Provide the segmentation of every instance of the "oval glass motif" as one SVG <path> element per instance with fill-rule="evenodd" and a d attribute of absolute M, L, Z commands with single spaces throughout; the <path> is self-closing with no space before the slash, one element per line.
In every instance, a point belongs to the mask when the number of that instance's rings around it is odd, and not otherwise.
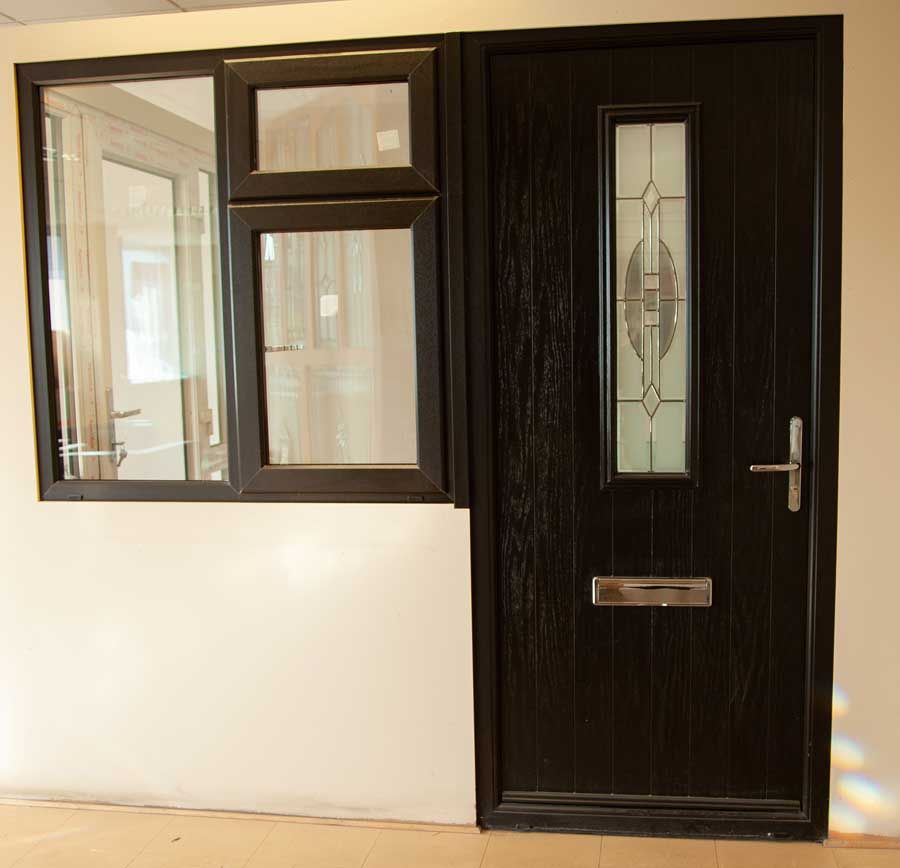
<path fill-rule="evenodd" d="M 658 325 L 660 333 L 659 349 L 660 360 L 668 352 L 676 331 L 678 316 L 678 277 L 672 256 L 664 242 L 659 241 L 659 273 L 650 277 L 658 277 L 658 290 L 651 290 L 645 295 L 645 277 L 643 270 L 644 244 L 641 240 L 635 247 L 630 258 L 626 273 L 625 288 L 626 301 L 625 314 L 629 340 L 639 358 L 643 360 L 643 330 L 646 323 L 645 311 L 658 313 L 658 317 L 651 317 Z"/>

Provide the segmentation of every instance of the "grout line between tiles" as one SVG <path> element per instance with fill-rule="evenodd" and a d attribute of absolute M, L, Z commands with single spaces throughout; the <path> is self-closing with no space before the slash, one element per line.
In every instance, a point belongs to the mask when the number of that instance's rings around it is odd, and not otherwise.
<path fill-rule="evenodd" d="M 378 829 L 375 837 L 368 851 L 360 864 L 360 868 L 364 868 L 370 857 L 375 847 L 380 839 L 381 835 L 384 830 Z"/>
<path fill-rule="evenodd" d="M 491 844 L 493 839 L 490 830 L 489 830 L 484 833 L 486 835 L 487 839 L 479 864 L 478 868 L 483 868 L 485 861 L 487 857 L 488 850 Z"/>
<path fill-rule="evenodd" d="M 122 868 L 129 868 L 150 846 L 158 837 L 164 833 L 175 820 L 175 816 L 172 816 L 168 821 L 161 826 L 157 833 L 152 836 L 144 845 Z"/>
<path fill-rule="evenodd" d="M 717 838 L 713 840 L 714 848 L 714 853 L 715 863 L 717 868 L 721 868 L 719 860 L 719 853 L 718 846 L 719 842 Z"/>
<path fill-rule="evenodd" d="M 242 868 L 246 868 L 254 858 L 257 853 L 272 834 L 278 824 L 276 821 L 272 821 L 270 828 L 263 838 L 250 854 L 247 859 L 242 865 Z"/>
<path fill-rule="evenodd" d="M 44 842 L 40 840 L 34 843 L 34 845 L 10 864 L 9 868 L 12 868 L 28 856 Z M 56 832 L 64 826 L 75 813 L 73 808 L 59 823 L 45 834 L 49 834 Z"/>

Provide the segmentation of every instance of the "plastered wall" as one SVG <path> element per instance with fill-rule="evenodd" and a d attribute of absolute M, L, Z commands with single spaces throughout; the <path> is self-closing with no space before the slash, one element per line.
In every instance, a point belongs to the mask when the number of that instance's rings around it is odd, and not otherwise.
<path fill-rule="evenodd" d="M 36 500 L 13 77 L 13 62 L 335 38 L 476 29 L 840 12 L 846 15 L 843 351 L 836 680 L 840 688 L 836 705 L 832 825 L 840 830 L 900 836 L 900 589 L 895 560 L 900 472 L 893 457 L 900 427 L 900 302 L 899 115 L 892 95 L 900 82 L 900 5 L 894 0 L 684 0 L 676 6 L 663 0 L 419 0 L 337 0 L 285 6 L 0 29 L 0 360 L 0 453 L 4 460 L 0 523 L 0 793 L 327 815 L 384 817 L 466 823 L 475 819 L 467 512 L 431 505 L 40 504 Z"/>

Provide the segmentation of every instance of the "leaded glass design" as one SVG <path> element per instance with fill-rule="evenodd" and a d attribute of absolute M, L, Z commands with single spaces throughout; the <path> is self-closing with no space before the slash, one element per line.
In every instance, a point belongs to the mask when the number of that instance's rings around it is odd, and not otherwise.
<path fill-rule="evenodd" d="M 624 123 L 616 126 L 615 161 L 615 248 L 616 324 L 617 471 L 621 473 L 682 473 L 686 472 L 687 288 L 686 175 L 686 123 Z"/>

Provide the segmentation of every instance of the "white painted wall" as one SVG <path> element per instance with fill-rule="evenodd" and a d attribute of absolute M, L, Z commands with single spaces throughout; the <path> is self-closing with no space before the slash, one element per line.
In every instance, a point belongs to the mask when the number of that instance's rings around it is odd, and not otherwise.
<path fill-rule="evenodd" d="M 0 263 L 0 345 L 2 354 L 0 452 L 5 457 L 0 521 L 0 794 L 470 823 L 474 817 L 474 795 L 467 513 L 440 506 L 99 504 L 36 503 L 12 62 L 375 35 L 671 19 L 676 11 L 666 0 L 452 0 L 345 0 L 341 2 L 151 17 L 0 30 Z M 900 423 L 897 389 L 900 360 L 900 172 L 896 155 L 900 123 L 893 96 L 900 82 L 900 3 L 885 0 L 681 0 L 680 19 L 844 12 L 846 16 L 846 134 L 841 485 L 836 679 L 846 694 L 835 730 L 845 740 L 835 755 L 836 828 L 900 836 L 900 639 L 896 544 L 900 469 L 893 459 Z"/>

